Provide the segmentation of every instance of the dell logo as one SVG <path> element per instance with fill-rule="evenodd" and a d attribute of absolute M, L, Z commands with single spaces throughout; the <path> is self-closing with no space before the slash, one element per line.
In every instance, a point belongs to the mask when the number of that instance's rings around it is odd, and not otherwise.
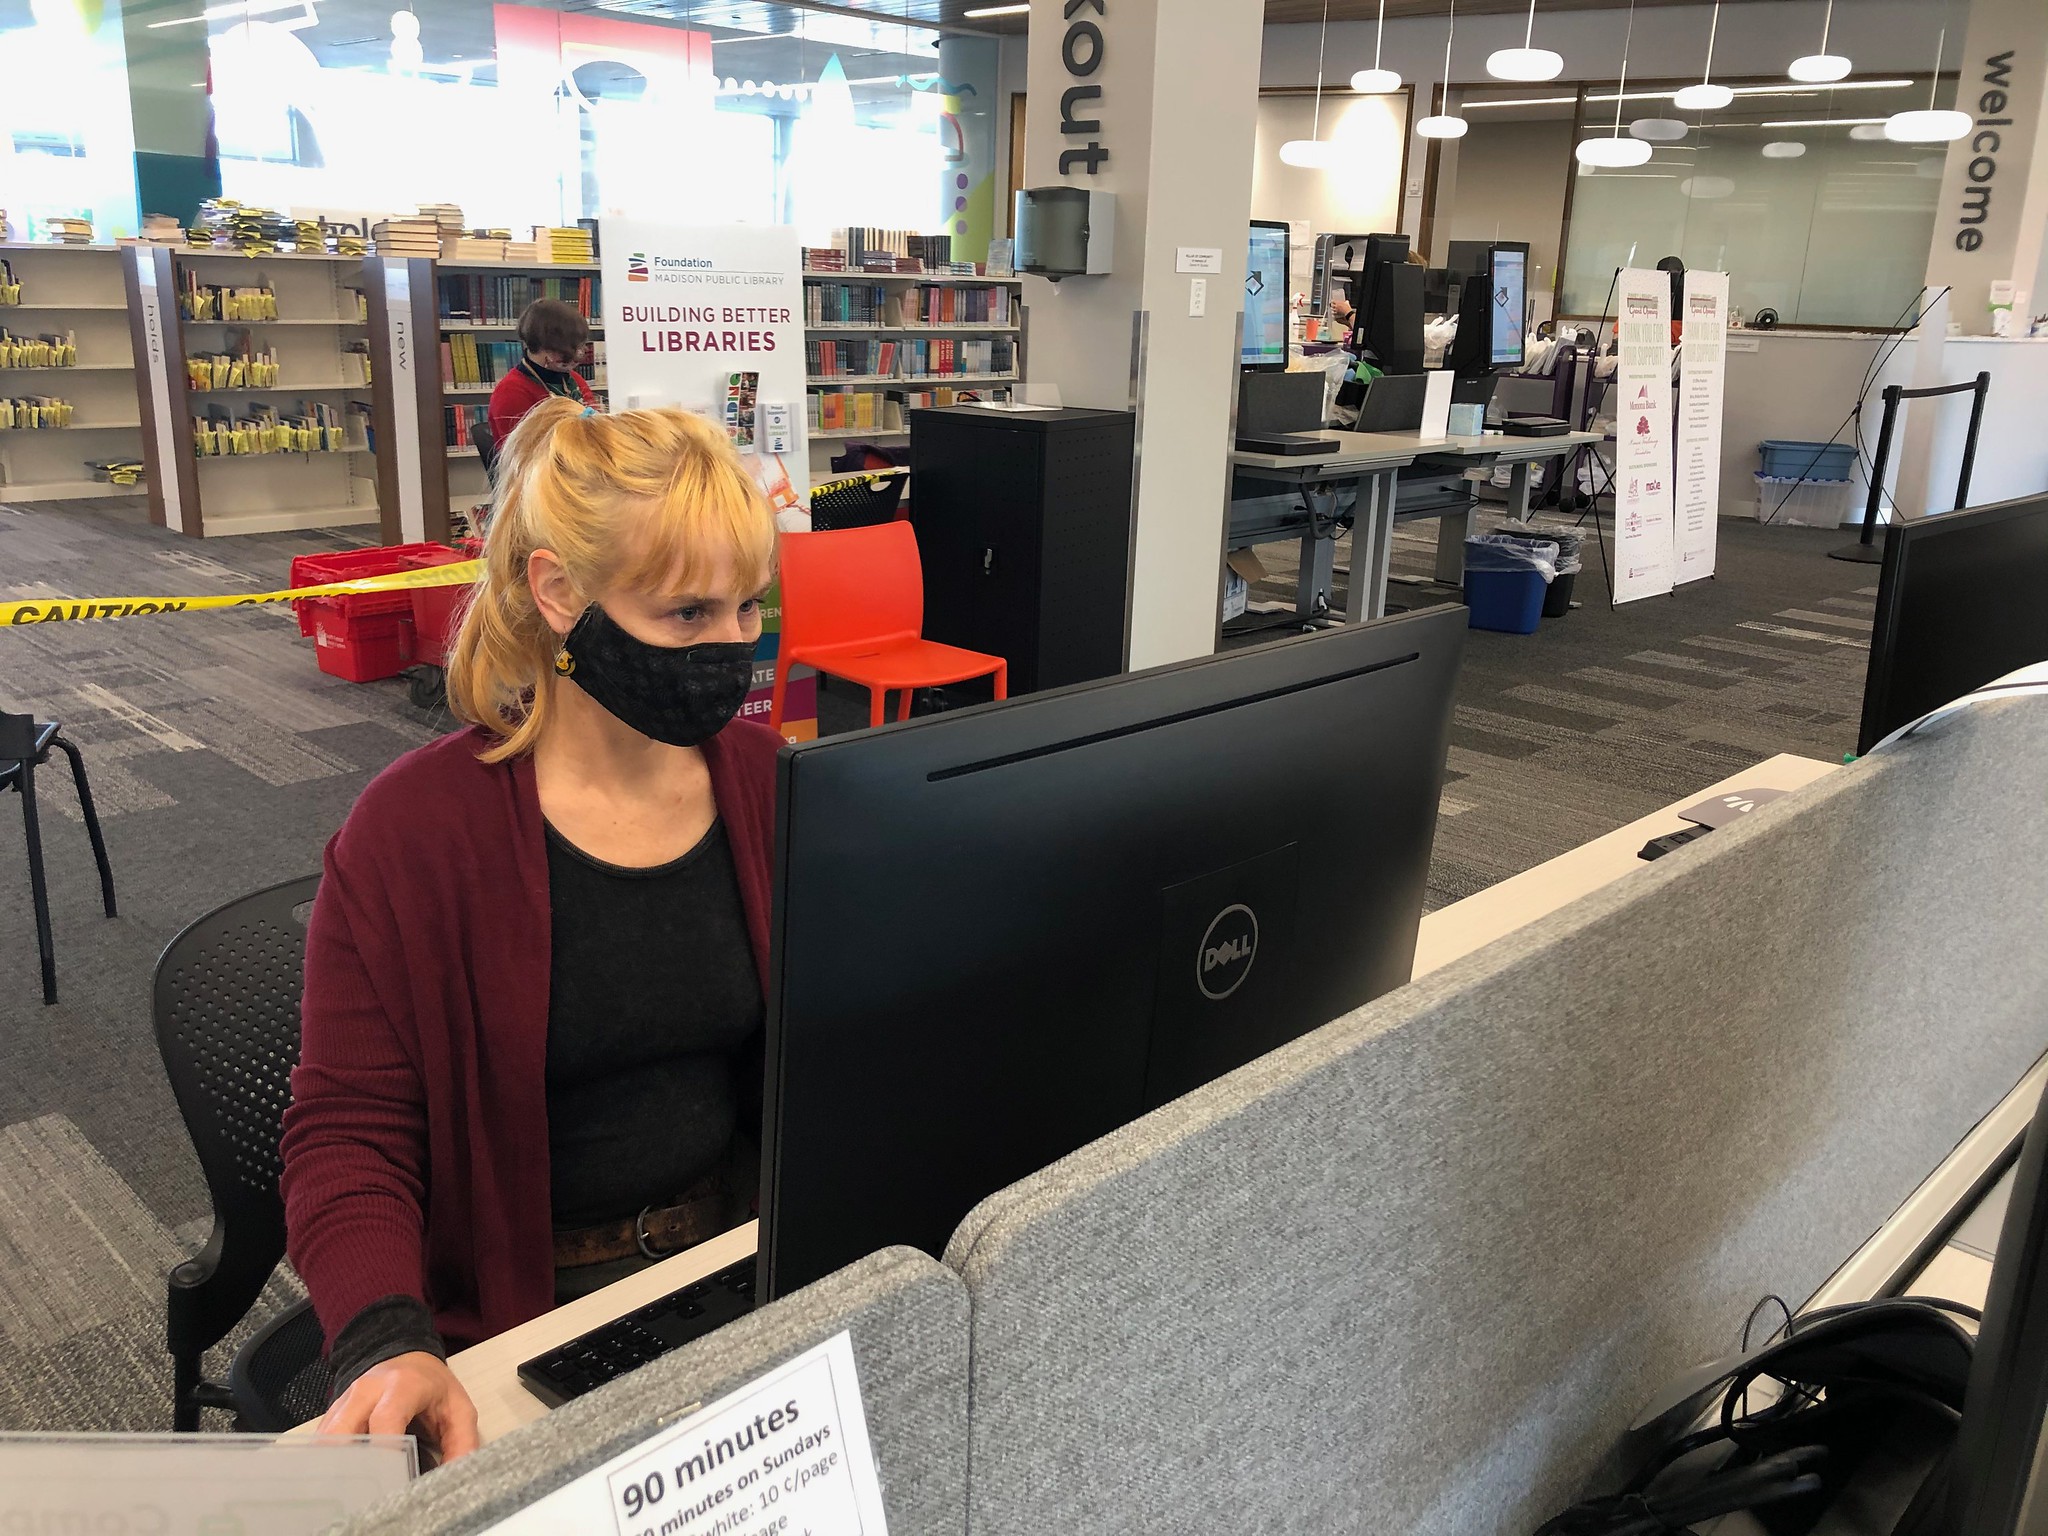
<path fill-rule="evenodd" d="M 1258 941 L 1258 922 L 1252 910 L 1243 904 L 1232 904 L 1213 919 L 1202 939 L 1196 958 L 1196 981 L 1203 995 L 1213 1000 L 1223 1000 L 1240 988 L 1255 960 Z"/>

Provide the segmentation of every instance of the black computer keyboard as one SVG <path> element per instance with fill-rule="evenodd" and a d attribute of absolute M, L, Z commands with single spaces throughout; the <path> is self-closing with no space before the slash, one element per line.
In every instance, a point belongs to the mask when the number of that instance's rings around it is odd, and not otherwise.
<path fill-rule="evenodd" d="M 751 1257 L 686 1286 L 520 1365 L 517 1373 L 526 1388 L 551 1406 L 558 1406 L 654 1360 L 752 1310 L 755 1303 L 755 1257 Z"/>

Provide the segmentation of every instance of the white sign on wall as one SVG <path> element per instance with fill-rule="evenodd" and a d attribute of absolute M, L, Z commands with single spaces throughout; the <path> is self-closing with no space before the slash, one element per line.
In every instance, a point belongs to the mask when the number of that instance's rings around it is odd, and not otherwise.
<path fill-rule="evenodd" d="M 807 1536 L 888 1536 L 848 1333 L 842 1332 L 738 1390 L 680 1420 L 489 1529 L 488 1536 Z"/>
<path fill-rule="evenodd" d="M 1680 584 L 1713 575 L 1715 569 L 1719 507 L 1725 361 L 1725 329 L 1729 284 L 1726 273 L 1694 270 L 1684 276 L 1680 382 L 1675 445 L 1674 580 Z"/>
<path fill-rule="evenodd" d="M 1618 280 L 1620 358 L 1616 378 L 1617 461 L 1615 494 L 1616 560 L 1613 601 L 1617 604 L 1673 590 L 1672 460 L 1670 382 L 1669 274 L 1659 270 L 1623 269 Z"/>
<path fill-rule="evenodd" d="M 707 416 L 727 427 L 779 508 L 778 480 L 800 498 L 809 488 L 804 436 L 806 368 L 801 243 L 796 229 L 779 226 L 685 227 L 608 217 L 601 224 L 603 298 L 608 384 L 613 410 L 674 405 Z M 759 452 L 759 424 L 766 418 L 788 425 L 788 453 Z"/>

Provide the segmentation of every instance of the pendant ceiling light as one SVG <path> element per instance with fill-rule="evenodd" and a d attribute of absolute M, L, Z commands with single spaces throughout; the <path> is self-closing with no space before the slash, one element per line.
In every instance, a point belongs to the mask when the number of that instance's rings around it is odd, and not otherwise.
<path fill-rule="evenodd" d="M 1801 141 L 1773 141 L 1763 145 L 1760 152 L 1763 157 L 1774 159 L 1792 159 L 1802 157 L 1806 152 L 1807 146 Z"/>
<path fill-rule="evenodd" d="M 1934 143 L 1955 141 L 1969 131 L 1973 121 L 1967 112 L 1939 109 L 1935 105 L 1945 44 L 1945 25 L 1938 34 L 1936 60 L 1930 84 L 1930 100 L 1928 109 L 1904 111 L 1893 115 L 1883 125 L 1884 136 L 1891 141 L 1913 143 Z"/>
<path fill-rule="evenodd" d="M 1385 0 L 1379 0 L 1379 14 L 1375 50 L 1375 64 L 1371 69 L 1358 71 L 1350 77 L 1350 86 L 1355 91 L 1367 94 L 1387 94 L 1400 89 L 1403 81 L 1398 73 L 1381 67 L 1381 56 L 1383 44 Z"/>
<path fill-rule="evenodd" d="M 1464 136 L 1468 130 L 1469 124 L 1462 116 L 1445 113 L 1425 117 L 1416 124 L 1415 131 L 1419 136 L 1436 139 L 1452 139 Z M 1451 56 L 1455 24 L 1455 0 L 1451 0 L 1449 9 L 1442 86 L 1445 104 L 1447 108 L 1450 84 Z"/>
<path fill-rule="evenodd" d="M 1308 169 L 1327 169 L 1336 163 L 1337 146 L 1319 139 L 1320 109 L 1320 95 L 1323 81 L 1324 51 L 1327 39 L 1328 0 L 1324 0 L 1318 50 L 1318 62 L 1314 112 L 1311 138 L 1304 140 L 1292 140 L 1283 143 L 1278 153 L 1282 162 L 1291 166 Z"/>
<path fill-rule="evenodd" d="M 1717 35 L 1720 0 L 1715 0 L 1710 29 L 1705 66 L 1700 83 L 1681 88 L 1673 96 L 1674 105 L 1683 110 L 1718 110 L 1727 106 L 1733 101 L 1733 91 L 1724 86 L 1712 84 L 1710 78 L 1715 43 Z"/>
<path fill-rule="evenodd" d="M 1615 116 L 1611 134 L 1583 140 L 1575 146 L 1575 156 L 1580 164 L 1593 167 L 1623 167 L 1643 164 L 1651 158 L 1651 145 L 1642 138 L 1621 136 L 1621 111 L 1626 92 L 1626 75 L 1632 39 L 1634 0 L 1630 0 L 1629 12 L 1620 77 L 1615 102 Z"/>
<path fill-rule="evenodd" d="M 1828 53 L 1828 41 L 1831 25 L 1833 0 L 1827 0 L 1820 50 L 1816 53 L 1795 59 L 1788 67 L 1788 75 L 1795 80 L 1808 83 L 1831 83 L 1843 79 L 1851 72 L 1852 64 L 1848 58 Z"/>
<path fill-rule="evenodd" d="M 1498 50 L 1489 56 L 1486 66 L 1487 74 L 1498 79 L 1520 82 L 1548 81 L 1557 78 L 1563 71 L 1563 59 L 1557 52 L 1532 47 L 1535 0 L 1531 0 L 1524 47 Z"/>
<path fill-rule="evenodd" d="M 1647 117 L 1633 120 L 1629 126 L 1631 136 L 1649 142 L 1674 142 L 1684 139 L 1690 131 L 1690 125 L 1679 119 Z"/>

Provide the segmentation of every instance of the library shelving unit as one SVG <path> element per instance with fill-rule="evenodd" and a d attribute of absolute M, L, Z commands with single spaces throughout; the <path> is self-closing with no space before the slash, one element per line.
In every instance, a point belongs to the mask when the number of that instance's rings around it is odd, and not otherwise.
<path fill-rule="evenodd" d="M 911 394 L 947 388 L 983 390 L 1012 387 L 1024 380 L 1021 278 L 1012 275 L 912 274 L 855 269 L 805 269 L 806 343 L 813 366 L 807 376 L 807 439 L 823 454 L 845 440 L 886 442 L 908 438 L 904 399 Z M 886 363 L 886 368 L 845 374 L 817 369 L 821 343 L 852 343 L 855 357 Z M 972 354 L 984 342 L 995 366 L 974 366 Z M 940 344 L 966 342 L 943 362 Z M 851 397 L 842 404 L 825 399 L 836 394 Z"/>
<path fill-rule="evenodd" d="M 139 488 L 119 486 L 91 477 L 90 461 L 139 458 L 142 428 L 137 408 L 134 364 L 117 247 L 5 243 L 0 248 L 21 289 L 20 304 L 0 305 L 0 329 L 19 337 L 68 336 L 75 341 L 77 362 L 71 367 L 0 367 L 0 398 L 47 397 L 67 401 L 74 407 L 72 423 L 64 427 L 0 429 L 0 501 L 52 500 L 135 494 Z"/>
<path fill-rule="evenodd" d="M 157 523 L 197 536 L 370 524 L 380 521 L 375 457 L 366 426 L 371 393 L 361 258 L 290 252 L 250 256 L 231 251 L 135 244 L 122 247 L 152 516 Z M 343 435 L 337 450 L 200 456 L 195 445 L 194 423 L 214 405 L 233 411 L 267 406 L 285 414 L 307 409 L 330 414 Z M 275 363 L 275 379 L 199 389 L 187 361 L 244 353 Z M 188 315 L 187 297 L 198 290 L 265 290 L 274 294 L 276 314 L 260 318 L 225 317 L 219 301 Z"/>

